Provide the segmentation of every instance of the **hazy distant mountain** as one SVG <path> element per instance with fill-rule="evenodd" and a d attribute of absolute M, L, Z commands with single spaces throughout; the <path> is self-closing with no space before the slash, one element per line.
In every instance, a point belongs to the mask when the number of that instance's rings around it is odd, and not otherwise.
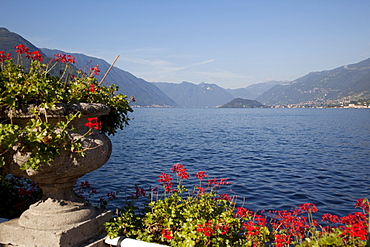
<path fill-rule="evenodd" d="M 116 67 L 113 67 L 105 79 L 105 82 L 112 84 L 115 84 L 119 86 L 119 92 L 128 96 L 129 97 L 134 96 L 135 100 L 131 105 L 146 106 L 164 106 L 177 107 L 178 105 L 153 84 L 135 76 L 128 72 L 120 69 Z M 83 54 L 64 52 L 64 51 L 42 48 L 41 50 L 48 56 L 52 56 L 57 53 L 65 53 L 74 56 L 76 61 L 75 65 L 83 70 L 87 68 L 87 72 L 91 66 L 99 65 L 100 72 L 98 76 L 96 76 L 100 81 L 110 66 L 105 60 L 93 57 L 88 56 Z"/>
<path fill-rule="evenodd" d="M 254 99 L 255 99 L 260 96 L 260 95 L 276 85 L 287 83 L 289 81 L 269 81 L 267 82 L 253 84 L 245 88 L 231 89 L 226 89 L 226 91 L 233 95 L 235 98 Z"/>
<path fill-rule="evenodd" d="M 288 104 L 296 104 L 304 102 L 325 102 L 332 100 L 348 98 L 359 99 L 366 99 L 370 98 L 370 58 L 355 64 L 340 67 L 335 69 L 318 72 L 312 72 L 296 80 L 286 84 L 275 86 L 261 95 L 256 100 L 269 105 Z"/>
<path fill-rule="evenodd" d="M 255 100 L 251 100 L 239 98 L 236 98 L 231 101 L 219 107 L 220 108 L 266 108 L 267 106 Z"/>
<path fill-rule="evenodd" d="M 246 87 L 247 90 L 251 92 L 256 96 L 254 99 L 256 98 L 268 90 L 277 85 L 279 85 L 284 84 L 289 82 L 287 81 L 270 81 L 266 82 L 260 83 L 249 85 L 251 86 Z"/>
<path fill-rule="evenodd" d="M 212 108 L 224 104 L 229 101 L 233 99 L 234 97 L 224 89 L 214 84 L 201 83 L 198 85 L 188 82 L 183 82 L 179 84 L 171 83 L 153 83 L 159 88 L 179 105 L 186 108 Z"/>
<path fill-rule="evenodd" d="M 259 97 L 253 93 L 246 88 L 238 88 L 236 89 L 224 89 L 234 97 L 237 98 L 249 99 L 253 99 L 257 97 Z"/>

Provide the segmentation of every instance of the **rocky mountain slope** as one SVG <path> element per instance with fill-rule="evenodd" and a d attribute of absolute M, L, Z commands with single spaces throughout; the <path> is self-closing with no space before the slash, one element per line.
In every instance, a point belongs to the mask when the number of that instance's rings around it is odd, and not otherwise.
<path fill-rule="evenodd" d="M 287 81 L 267 81 L 269 82 L 258 83 L 247 86 L 249 87 L 234 89 L 226 89 L 226 91 L 233 95 L 235 98 L 254 99 L 255 99 L 260 96 L 260 95 L 276 85 L 279 85 L 284 84 L 289 82 Z"/>
<path fill-rule="evenodd" d="M 370 58 L 358 63 L 341 67 L 331 70 L 327 70 L 319 72 L 312 72 L 291 82 L 281 85 L 275 86 L 261 95 L 256 100 L 269 105 L 278 105 L 297 104 L 305 102 L 307 103 L 312 102 L 317 104 L 321 103 L 325 103 L 337 100 L 349 100 L 370 99 Z"/>

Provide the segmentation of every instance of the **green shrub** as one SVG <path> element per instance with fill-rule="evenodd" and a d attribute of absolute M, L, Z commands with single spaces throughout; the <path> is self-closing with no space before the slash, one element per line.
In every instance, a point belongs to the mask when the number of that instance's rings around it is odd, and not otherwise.
<path fill-rule="evenodd" d="M 337 216 L 327 214 L 321 219 L 330 226 L 322 226 L 313 218 L 313 214 L 317 212 L 316 206 L 311 203 L 302 204 L 295 209 L 288 211 L 270 211 L 264 215 L 253 212 L 236 204 L 237 197 L 217 193 L 217 189 L 231 183 L 226 179 L 212 179 L 204 180 L 208 175 L 203 171 L 195 173 L 200 183 L 189 190 L 183 185 L 184 180 L 188 180 L 189 176 L 182 164 L 175 164 L 171 169 L 176 175 L 178 181 L 174 183 L 170 174 L 162 173 L 157 180 L 162 184 L 163 190 L 162 196 L 155 190 L 149 190 L 149 197 L 144 190 L 136 186 L 134 194 L 128 202 L 111 221 L 105 224 L 106 230 L 110 238 L 121 236 L 173 246 L 274 246 L 278 247 L 289 246 L 366 246 L 369 205 L 368 199 L 359 199 L 355 206 L 362 208 L 364 212 L 357 212 L 341 218 Z M 143 206 L 137 206 L 138 200 L 147 199 Z"/>

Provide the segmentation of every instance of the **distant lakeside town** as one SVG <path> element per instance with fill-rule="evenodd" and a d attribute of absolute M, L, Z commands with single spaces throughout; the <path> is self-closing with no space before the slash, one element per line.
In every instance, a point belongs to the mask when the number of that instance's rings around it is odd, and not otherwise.
<path fill-rule="evenodd" d="M 275 105 L 269 107 L 271 108 L 345 108 L 366 109 L 370 109 L 370 100 L 358 101 L 342 101 L 338 102 L 333 100 L 334 101 L 325 102 L 325 103 L 314 101 L 304 102 L 296 104 L 279 105 Z"/>

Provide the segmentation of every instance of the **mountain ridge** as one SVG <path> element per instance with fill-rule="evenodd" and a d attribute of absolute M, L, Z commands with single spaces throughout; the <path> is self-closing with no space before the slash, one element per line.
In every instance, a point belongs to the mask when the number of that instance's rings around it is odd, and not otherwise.
<path fill-rule="evenodd" d="M 135 102 L 131 102 L 130 105 L 134 106 L 151 107 L 178 107 L 178 105 L 154 85 L 142 79 L 136 77 L 128 72 L 115 67 L 113 67 L 107 76 L 106 81 L 119 86 L 119 92 L 130 97 L 131 96 L 135 96 Z M 22 44 L 28 47 L 30 52 L 37 50 L 43 55 L 45 63 L 48 63 L 55 53 L 64 53 L 75 56 L 76 60 L 76 64 L 72 65 L 69 73 L 74 74 L 78 69 L 76 68 L 82 68 L 89 64 L 92 66 L 98 65 L 102 73 L 96 77 L 99 81 L 110 66 L 105 60 L 78 53 L 71 53 L 60 50 L 43 48 L 41 49 L 37 47 L 17 33 L 12 32 L 3 27 L 0 27 L 0 49 L 6 53 L 10 53 L 13 59 L 19 56 L 15 51 L 15 46 Z M 64 69 L 63 64 L 58 64 L 51 72 L 52 75 L 58 76 L 60 71 Z M 23 64 L 26 69 L 29 64 L 28 59 L 24 59 Z M 88 73 L 90 68 L 86 68 Z"/>
<path fill-rule="evenodd" d="M 130 105 L 146 107 L 144 106 L 173 107 L 179 107 L 176 103 L 166 95 L 157 87 L 153 84 L 135 76 L 131 73 L 113 66 L 104 81 L 107 83 L 111 83 L 115 84 L 119 86 L 119 92 L 126 95 L 130 97 L 133 96 L 136 100 Z M 99 69 L 103 72 L 96 76 L 99 81 L 103 78 L 105 72 L 109 69 L 110 65 L 104 59 L 89 56 L 79 53 L 71 53 L 55 49 L 41 48 L 44 53 L 49 56 L 52 56 L 56 53 L 67 53 L 75 57 L 76 62 L 75 65 L 80 68 L 84 68 L 88 70 L 90 65 L 91 66 L 99 65 Z"/>
<path fill-rule="evenodd" d="M 253 84 L 245 88 L 231 89 L 225 89 L 217 85 L 203 82 L 197 85 L 189 82 L 184 82 L 179 84 L 164 82 L 149 82 L 117 67 L 113 67 L 105 80 L 106 82 L 113 83 L 119 86 L 119 92 L 126 95 L 135 97 L 136 101 L 131 104 L 140 107 L 188 107 L 192 108 L 211 107 L 222 105 L 235 98 L 243 98 L 256 100 L 264 104 L 273 106 L 282 105 L 308 105 L 315 106 L 333 104 L 340 102 L 346 102 L 365 99 L 370 99 L 370 58 L 356 63 L 339 67 L 334 69 L 308 73 L 308 74 L 289 82 L 285 81 L 273 81 L 262 83 Z M 0 50 L 11 54 L 13 58 L 17 58 L 14 47 L 22 43 L 28 47 L 32 51 L 39 50 L 45 57 L 45 62 L 50 61 L 51 57 L 56 53 L 66 53 L 76 57 L 76 67 L 72 66 L 72 72 L 78 69 L 75 67 L 81 68 L 98 65 L 102 73 L 96 77 L 100 80 L 110 65 L 105 60 L 78 53 L 70 53 L 55 49 L 44 48 L 40 49 L 21 36 L 3 27 L 0 27 Z M 53 75 L 58 75 L 60 68 L 58 64 L 51 73 Z"/>
<path fill-rule="evenodd" d="M 39 51 L 39 52 L 43 57 L 43 62 L 48 63 L 52 59 L 42 52 L 39 48 L 35 46 L 30 42 L 18 34 L 14 33 L 3 27 L 0 27 L 0 41 L 1 51 L 4 51 L 5 54 L 9 52 L 14 62 L 18 60 L 18 55 L 16 52 L 15 46 L 22 44 L 27 47 L 29 52 Z M 60 71 L 64 71 L 64 64 L 59 63 L 54 66 L 48 74 L 55 76 L 60 76 Z M 22 66 L 27 70 L 29 67 L 31 62 L 29 59 L 22 59 Z M 78 69 L 72 65 L 67 71 L 68 73 L 76 75 Z M 21 56 L 24 58 L 24 54 Z"/>
<path fill-rule="evenodd" d="M 233 95 L 236 98 L 252 99 L 253 100 L 260 96 L 260 95 L 268 90 L 274 86 L 284 84 L 290 82 L 288 81 L 269 81 L 265 82 L 252 84 L 248 86 L 243 88 L 231 89 L 226 89 L 226 91 Z"/>
<path fill-rule="evenodd" d="M 311 72 L 295 80 L 283 85 L 276 85 L 259 96 L 256 100 L 269 105 L 282 105 L 307 103 L 318 104 L 325 104 L 337 101 L 366 99 L 370 98 L 370 57 L 357 63 L 345 66 L 341 66 L 331 70 L 326 70 L 315 72 Z"/>
<path fill-rule="evenodd" d="M 179 84 L 164 82 L 153 82 L 156 86 L 172 99 L 179 105 L 186 108 L 213 108 L 219 105 L 221 105 L 233 99 L 234 97 L 224 89 L 215 84 L 209 84 L 203 82 L 197 85 L 196 84 L 185 81 Z"/>
<path fill-rule="evenodd" d="M 35 46 L 29 41 L 18 34 L 15 33 L 10 31 L 6 28 L 2 27 L 0 27 L 0 38 L 1 50 L 5 52 L 6 53 L 10 53 L 13 58 L 17 57 L 17 54 L 15 50 L 14 46 L 19 46 L 17 45 L 22 44 L 28 47 L 30 52 L 32 52 L 38 50 L 44 57 L 45 55 L 40 49 Z"/>

